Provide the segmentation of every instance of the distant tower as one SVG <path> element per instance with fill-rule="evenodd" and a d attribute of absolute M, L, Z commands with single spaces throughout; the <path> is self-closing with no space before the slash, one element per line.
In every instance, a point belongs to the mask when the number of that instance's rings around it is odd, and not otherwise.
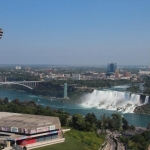
<path fill-rule="evenodd" d="M 67 98 L 67 83 L 64 83 L 64 98 Z"/>
<path fill-rule="evenodd" d="M 107 65 L 107 72 L 110 73 L 115 73 L 116 67 L 117 69 L 117 64 L 115 63 L 111 63 Z"/>

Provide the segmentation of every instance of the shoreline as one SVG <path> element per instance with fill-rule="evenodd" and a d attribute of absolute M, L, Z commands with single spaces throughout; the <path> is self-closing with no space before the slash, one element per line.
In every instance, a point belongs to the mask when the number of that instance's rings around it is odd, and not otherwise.
<path fill-rule="evenodd" d="M 8 90 L 8 94 L 10 90 L 11 91 L 18 92 L 18 94 L 21 93 L 26 93 L 28 96 L 28 94 L 31 95 L 29 94 L 36 96 L 37 96 L 36 100 L 32 100 L 34 101 L 38 104 L 43 106 L 42 104 L 40 104 L 42 101 L 39 103 L 38 100 L 39 99 L 40 101 L 40 97 L 43 98 L 47 99 L 49 101 L 54 101 L 56 100 L 62 102 L 62 105 L 64 105 L 67 103 L 72 105 L 76 105 L 77 104 L 78 106 L 79 102 L 78 99 L 68 99 L 53 97 L 49 96 L 35 95 L 31 93 L 25 91 L 17 90 L 7 89 L 4 89 L 4 91 L 6 90 L 6 94 L 7 92 L 7 90 Z M 123 115 L 128 114 L 126 115 L 131 114 L 149 116 L 150 114 L 148 113 L 141 113 L 135 112 L 131 113 L 127 112 L 129 113 L 124 113 L 120 111 L 119 112 L 116 110 L 102 109 L 99 111 L 113 111 L 115 113 L 121 113 Z M 63 109 L 65 111 L 71 113 L 69 112 L 70 110 L 68 111 L 62 107 L 61 108 L 61 104 L 59 107 L 58 105 L 58 109 Z M 90 111 L 91 109 L 94 113 L 96 109 L 97 108 L 90 108 Z M 50 104 L 45 104 L 44 107 L 49 105 Z M 85 112 L 87 110 L 88 112 L 88 109 L 85 108 Z M 51 107 L 55 109 L 57 107 Z M 81 110 L 82 111 L 83 111 L 82 107 Z M 79 113 L 82 114 L 82 112 Z M 3 93 L 2 95 L 4 95 Z M 9 99 L 9 96 L 8 97 Z M 21 101 L 21 98 L 20 99 Z M 31 102 L 31 99 L 30 100 Z"/>

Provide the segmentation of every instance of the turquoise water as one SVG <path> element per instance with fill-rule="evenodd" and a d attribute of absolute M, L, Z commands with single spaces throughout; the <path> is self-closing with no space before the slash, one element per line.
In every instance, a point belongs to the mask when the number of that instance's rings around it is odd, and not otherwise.
<path fill-rule="evenodd" d="M 21 92 L 9 90 L 0 90 L 0 97 L 3 98 L 8 97 L 10 101 L 16 98 L 20 99 L 21 101 L 28 100 L 28 101 L 32 100 L 39 104 L 43 106 L 49 106 L 53 109 L 57 109 L 61 108 L 66 111 L 70 113 L 72 115 L 78 113 L 80 113 L 84 115 L 84 116 L 88 113 L 92 113 L 92 112 L 96 115 L 98 119 L 104 114 L 109 115 L 109 116 L 113 113 L 118 111 L 113 111 L 101 109 L 91 108 L 85 108 L 80 105 L 79 102 L 75 101 L 67 100 L 64 102 L 61 100 L 45 98 L 41 96 L 32 95 L 32 94 L 24 92 Z M 126 114 L 122 114 L 128 121 L 131 126 L 131 124 L 133 125 L 145 127 L 147 127 L 147 126 L 150 121 L 150 117 L 149 115 L 139 114 L 128 113 Z"/>

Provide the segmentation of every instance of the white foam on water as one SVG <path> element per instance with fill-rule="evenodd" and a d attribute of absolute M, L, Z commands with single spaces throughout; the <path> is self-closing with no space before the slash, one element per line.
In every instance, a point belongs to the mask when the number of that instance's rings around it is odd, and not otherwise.
<path fill-rule="evenodd" d="M 84 95 L 82 98 L 82 106 L 88 108 L 93 107 L 97 107 L 95 108 L 100 109 L 115 110 L 120 111 L 126 113 L 133 113 L 135 107 L 141 105 L 140 100 L 140 95 L 136 94 L 132 94 L 125 92 L 113 91 L 109 90 L 101 91 L 98 90 L 94 90 L 92 93 Z"/>

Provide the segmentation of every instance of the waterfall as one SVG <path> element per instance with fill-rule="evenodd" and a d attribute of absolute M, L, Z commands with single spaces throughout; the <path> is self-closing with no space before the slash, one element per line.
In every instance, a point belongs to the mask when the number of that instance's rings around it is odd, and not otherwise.
<path fill-rule="evenodd" d="M 147 96 L 146 95 L 144 104 L 147 104 L 149 99 L 149 96 Z"/>
<path fill-rule="evenodd" d="M 130 100 L 135 103 L 138 104 L 140 99 L 140 95 L 135 94 L 131 94 Z"/>
<path fill-rule="evenodd" d="M 99 109 L 117 110 L 119 111 L 126 112 L 133 112 L 133 111 L 136 105 L 137 106 L 141 105 L 140 102 L 140 95 L 136 94 L 131 94 L 131 96 L 130 97 L 130 93 L 117 91 L 108 90 L 104 90 L 98 91 L 100 90 L 94 90 L 92 93 L 84 95 L 82 98 L 82 104 L 80 104 L 84 107 L 95 107 Z"/>

